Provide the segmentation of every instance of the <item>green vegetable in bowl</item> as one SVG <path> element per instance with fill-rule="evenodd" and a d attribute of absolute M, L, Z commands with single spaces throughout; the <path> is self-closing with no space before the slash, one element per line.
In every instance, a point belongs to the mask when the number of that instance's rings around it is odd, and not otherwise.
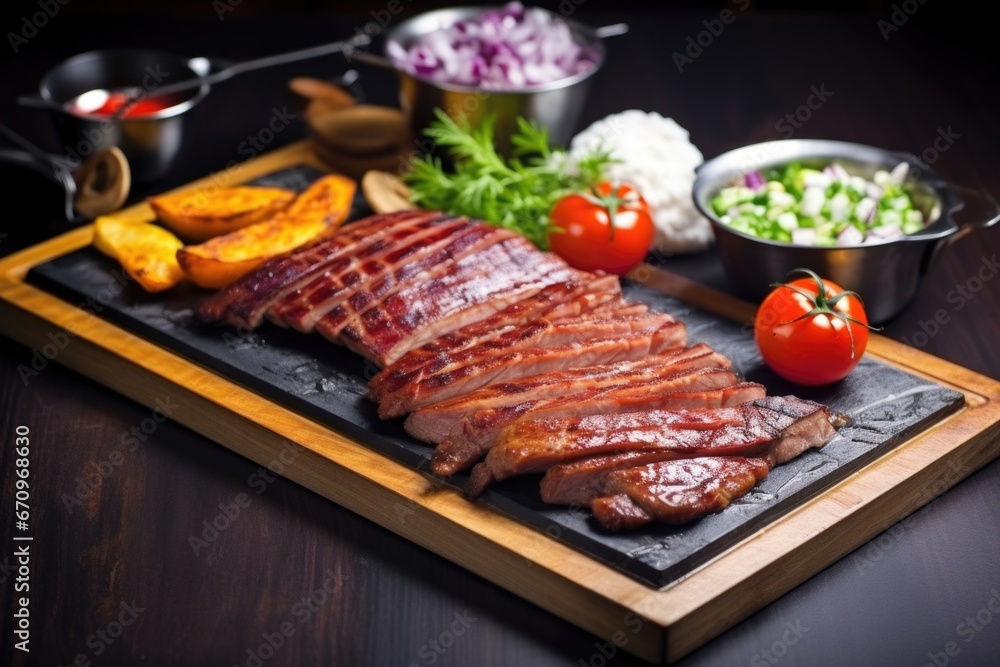
<path fill-rule="evenodd" d="M 723 188 L 711 201 L 712 208 L 723 223 L 738 231 L 765 239 L 804 245 L 831 246 L 849 246 L 886 241 L 920 231 L 926 224 L 925 216 L 903 186 L 908 172 L 908 164 L 902 161 L 891 171 L 877 170 L 871 180 L 850 173 L 836 161 L 819 170 L 795 162 L 767 171 L 766 176 L 756 171 L 745 175 L 741 184 Z"/>
<path fill-rule="evenodd" d="M 474 130 L 465 118 L 456 122 L 440 109 L 435 109 L 436 119 L 424 133 L 435 141 L 439 150 L 447 151 L 454 165 L 448 170 L 439 157 L 431 154 L 413 157 L 409 169 L 402 178 L 411 191 L 413 203 L 425 209 L 446 211 L 454 215 L 464 215 L 517 231 L 543 250 L 548 249 L 549 213 L 556 202 L 567 194 L 587 190 L 601 179 L 606 168 L 613 160 L 607 152 L 596 151 L 570 165 L 565 151 L 550 147 L 547 130 L 519 116 L 517 130 L 511 138 L 515 156 L 508 160 L 497 153 L 494 141 L 495 118 L 487 118 Z"/>

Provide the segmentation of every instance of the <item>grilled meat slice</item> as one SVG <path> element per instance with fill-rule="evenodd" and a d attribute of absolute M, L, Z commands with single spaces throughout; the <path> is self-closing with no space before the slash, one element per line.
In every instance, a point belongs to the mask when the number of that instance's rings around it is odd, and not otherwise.
<path fill-rule="evenodd" d="M 478 344 L 462 349 L 442 353 L 412 373 L 398 391 L 404 391 L 409 387 L 417 385 L 423 380 L 437 374 L 455 370 L 470 363 L 484 363 L 487 359 L 508 353 L 513 350 L 532 347 L 549 347 L 568 344 L 583 340 L 604 340 L 627 334 L 642 332 L 654 332 L 664 327 L 674 326 L 675 322 L 668 314 L 650 313 L 625 317 L 596 318 L 587 313 L 579 316 L 552 321 L 542 318 L 498 332 L 496 336 L 485 338 Z M 397 392 L 383 391 L 382 400 L 388 400 Z"/>
<path fill-rule="evenodd" d="M 688 523 L 707 514 L 720 511 L 748 492 L 769 473 L 770 467 L 767 460 L 760 458 L 726 457 L 703 457 L 699 458 L 654 463 L 612 472 L 606 478 L 601 496 L 593 500 L 591 506 L 594 516 L 606 529 L 617 530 L 635 528 L 655 520 L 666 524 L 677 525 Z"/>
<path fill-rule="evenodd" d="M 550 466 L 541 481 L 540 488 L 542 499 L 547 503 L 573 505 L 587 504 L 601 494 L 607 475 L 613 471 L 631 468 L 656 462 L 687 458 L 689 454 L 681 450 L 667 448 L 628 451 L 582 458 Z M 830 431 L 824 423 L 818 423 L 818 415 L 814 413 L 782 429 L 780 435 L 772 440 L 765 449 L 757 450 L 759 457 L 767 460 L 772 467 L 790 460 L 809 449 L 822 446 L 829 438 Z M 844 424 L 843 415 L 832 415 L 829 420 L 830 427 L 838 428 Z"/>
<path fill-rule="evenodd" d="M 447 333 L 490 316 L 554 283 L 582 277 L 582 273 L 572 268 L 553 253 L 540 253 L 527 241 L 519 237 L 500 244 L 508 254 L 506 258 L 488 261 L 487 253 L 480 253 L 475 260 L 462 262 L 454 272 L 438 277 L 428 277 L 383 298 L 377 307 L 367 309 L 342 326 L 340 334 L 345 345 L 384 366 L 395 361 L 407 352 Z"/>
<path fill-rule="evenodd" d="M 728 369 L 702 369 L 693 372 L 640 384 L 631 384 L 568 395 L 559 399 L 532 401 L 497 409 L 478 411 L 463 421 L 459 427 L 436 447 L 432 459 L 431 469 L 435 474 L 444 475 L 453 474 L 474 464 L 488 452 L 496 442 L 502 429 L 520 419 L 546 419 L 617 413 L 654 409 L 667 409 L 674 410 L 695 408 L 724 407 L 764 397 L 766 392 L 763 386 L 753 383 L 738 383 L 736 374 Z"/>
<path fill-rule="evenodd" d="M 631 360 L 683 346 L 685 342 L 684 325 L 670 321 L 654 331 L 641 331 L 603 339 L 589 337 L 586 325 L 579 329 L 579 339 L 571 343 L 542 347 L 528 347 L 515 349 L 479 360 L 474 359 L 456 368 L 443 371 L 409 384 L 399 391 L 384 396 L 379 406 L 379 415 L 384 418 L 400 416 L 422 407 L 501 382 L 510 382 L 532 375 L 565 369 L 611 363 L 624 360 Z"/>
<path fill-rule="evenodd" d="M 341 329 L 366 310 L 379 308 L 383 300 L 400 290 L 430 281 L 434 282 L 468 268 L 507 262 L 510 255 L 503 246 L 519 237 L 513 232 L 481 223 L 472 223 L 470 232 L 453 239 L 446 247 L 417 261 L 404 264 L 399 275 L 384 275 L 379 278 L 363 284 L 346 299 L 327 312 L 315 325 L 316 330 L 332 341 L 338 341 Z"/>
<path fill-rule="evenodd" d="M 673 449 L 630 451 L 586 457 L 554 465 L 547 469 L 540 483 L 540 496 L 545 503 L 576 506 L 588 505 L 604 493 L 605 482 L 609 474 L 615 471 L 643 466 L 648 464 L 687 458 L 687 453 Z"/>
<path fill-rule="evenodd" d="M 358 249 L 314 277 L 308 284 L 296 289 L 271 306 L 267 312 L 267 318 L 278 325 L 294 328 L 308 334 L 320 318 L 358 290 L 384 277 L 388 287 L 413 271 L 409 269 L 415 261 L 427 265 L 435 261 L 446 261 L 451 257 L 445 250 L 464 236 L 477 233 L 477 226 L 460 217 L 422 228 L 403 227 L 381 241 Z"/>
<path fill-rule="evenodd" d="M 616 531 L 635 529 L 645 526 L 654 520 L 653 516 L 637 504 L 628 495 L 621 494 L 610 496 L 600 497 L 591 504 L 591 512 L 596 518 L 599 513 L 605 520 L 599 522 L 607 528 Z"/>
<path fill-rule="evenodd" d="M 415 376 L 416 371 L 444 354 L 451 355 L 461 350 L 469 348 L 540 317 L 552 320 L 580 315 L 610 303 L 623 305 L 618 276 L 592 276 L 588 274 L 581 280 L 562 281 L 547 286 L 535 294 L 516 302 L 492 316 L 443 335 L 419 347 L 413 349 L 372 378 L 369 384 L 370 395 L 377 403 L 383 390 L 395 391 Z"/>
<path fill-rule="evenodd" d="M 286 295 L 303 286 L 328 268 L 361 249 L 380 243 L 388 235 L 408 232 L 451 219 L 443 213 L 407 211 L 373 216 L 345 225 L 295 250 L 264 262 L 261 266 L 204 300 L 198 308 L 198 318 L 209 323 L 224 323 L 253 329 L 261 324 L 268 308 Z"/>
<path fill-rule="evenodd" d="M 530 376 L 517 381 L 500 383 L 421 408 L 410 414 L 405 425 L 410 434 L 426 442 L 438 443 L 451 434 L 464 419 L 477 411 L 502 408 L 527 402 L 559 398 L 571 394 L 630 383 L 638 383 L 703 368 L 729 368 L 731 361 L 702 343 L 661 354 L 610 364 L 577 368 Z"/>
<path fill-rule="evenodd" d="M 493 481 L 519 474 L 545 471 L 554 465 L 586 457 L 623 452 L 671 450 L 687 458 L 707 456 L 766 457 L 775 464 L 788 460 L 807 448 L 821 446 L 832 436 L 839 421 L 824 405 L 791 396 L 771 396 L 726 408 L 670 411 L 652 410 L 620 414 L 544 420 L 520 420 L 505 428 L 483 461 L 474 468 L 466 492 L 471 498 L 481 494 Z"/>

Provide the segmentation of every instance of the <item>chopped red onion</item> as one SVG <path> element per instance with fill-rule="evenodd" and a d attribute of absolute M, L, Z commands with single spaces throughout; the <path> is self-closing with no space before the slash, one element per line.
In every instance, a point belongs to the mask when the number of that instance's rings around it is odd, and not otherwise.
<path fill-rule="evenodd" d="M 513 90 L 550 83 L 592 70 L 597 66 L 596 53 L 577 42 L 567 22 L 540 8 L 527 8 L 515 0 L 496 10 L 487 10 L 475 18 L 464 20 L 425 35 L 406 46 L 393 42 L 388 43 L 387 53 L 397 67 L 413 75 L 438 83 L 477 86 L 494 90 Z"/>
<path fill-rule="evenodd" d="M 883 188 L 879 186 L 872 182 L 866 182 L 865 188 L 866 188 L 866 196 L 876 201 L 881 199 L 884 193 Z"/>
<path fill-rule="evenodd" d="M 838 163 L 832 163 L 824 168 L 823 171 L 833 182 L 847 183 L 850 179 L 850 175 L 843 166 Z"/>
<path fill-rule="evenodd" d="M 851 246 L 861 244 L 864 240 L 864 234 L 854 226 L 849 224 L 838 234 L 837 241 L 838 245 L 843 246 Z"/>
<path fill-rule="evenodd" d="M 883 240 L 892 239 L 904 236 L 902 229 L 897 225 L 880 225 L 882 226 L 873 227 L 869 232 L 869 238 Z"/>
<path fill-rule="evenodd" d="M 755 170 L 756 171 L 749 172 L 744 175 L 744 185 L 753 190 L 759 190 L 765 186 L 766 182 L 761 173 Z"/>

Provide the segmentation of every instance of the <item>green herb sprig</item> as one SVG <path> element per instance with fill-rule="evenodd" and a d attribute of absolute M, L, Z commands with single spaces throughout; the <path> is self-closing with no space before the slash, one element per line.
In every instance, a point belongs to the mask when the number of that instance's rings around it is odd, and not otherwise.
<path fill-rule="evenodd" d="M 441 149 L 448 151 L 454 166 L 447 170 L 439 157 L 429 154 L 414 157 L 403 179 L 412 192 L 412 201 L 422 208 L 475 218 L 519 232 L 541 249 L 548 250 L 549 214 L 556 201 L 567 194 L 585 191 L 602 179 L 607 167 L 615 161 L 607 151 L 597 150 L 571 162 L 566 151 L 551 147 L 548 131 L 538 124 L 518 116 L 517 129 L 511 137 L 512 157 L 507 160 L 497 152 L 494 141 L 496 120 L 494 116 L 486 117 L 478 128 L 472 128 L 465 117 L 455 121 L 439 108 L 435 110 L 436 118 L 424 132 Z"/>

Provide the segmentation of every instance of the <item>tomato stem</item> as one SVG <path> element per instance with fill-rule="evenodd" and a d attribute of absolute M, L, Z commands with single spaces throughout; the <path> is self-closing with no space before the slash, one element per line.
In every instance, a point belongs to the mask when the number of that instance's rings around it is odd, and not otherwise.
<path fill-rule="evenodd" d="M 609 194 L 603 195 L 599 193 L 596 186 L 592 186 L 589 194 L 589 198 L 607 211 L 609 220 L 610 240 L 613 244 L 615 235 L 615 219 L 621 205 L 632 202 L 632 198 L 619 196 L 617 192 L 617 187 L 611 185 Z"/>
<path fill-rule="evenodd" d="M 797 268 L 788 273 L 789 278 L 796 273 L 804 273 L 815 281 L 817 289 L 816 295 L 790 284 L 774 283 L 770 286 L 777 288 L 783 287 L 794 291 L 808 300 L 813 307 L 810 311 L 778 326 L 789 324 L 821 314 L 835 317 L 843 321 L 847 329 L 851 345 L 851 359 L 855 358 L 855 341 L 850 323 L 863 326 L 872 331 L 880 331 L 881 329 L 859 321 L 847 314 L 836 309 L 837 303 L 846 296 L 853 296 L 863 303 L 862 299 L 855 291 L 845 290 L 828 297 L 826 285 L 817 273 L 809 269 L 803 268 Z"/>

